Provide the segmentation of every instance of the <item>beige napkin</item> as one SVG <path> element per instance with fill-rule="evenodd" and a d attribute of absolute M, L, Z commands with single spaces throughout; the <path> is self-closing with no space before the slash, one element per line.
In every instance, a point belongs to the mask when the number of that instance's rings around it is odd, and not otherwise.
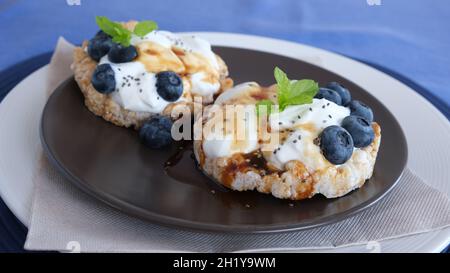
<path fill-rule="evenodd" d="M 450 226 L 450 202 L 446 195 L 430 187 L 411 171 L 407 169 L 396 187 L 384 198 L 372 207 L 353 217 L 331 225 L 297 232 L 270 234 L 236 234 L 196 232 L 170 228 L 147 222 L 124 214 L 96 200 L 79 190 L 69 182 L 50 165 L 44 156 L 42 156 L 34 178 L 35 190 L 31 221 L 25 247 L 31 250 L 67 250 L 87 252 L 119 251 L 124 252 L 183 251 L 206 252 L 226 252 L 259 249 L 295 250 L 305 248 L 309 249 L 359 244 L 404 236 L 439 229 Z M 50 65 L 49 90 L 53 90 L 58 83 L 70 76 L 71 50 L 74 46 L 60 38 Z"/>

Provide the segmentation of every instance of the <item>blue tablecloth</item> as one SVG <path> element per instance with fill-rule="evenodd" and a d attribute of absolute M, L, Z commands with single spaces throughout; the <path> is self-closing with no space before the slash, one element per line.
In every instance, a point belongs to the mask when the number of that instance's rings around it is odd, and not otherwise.
<path fill-rule="evenodd" d="M 77 43 L 93 35 L 97 29 L 94 20 L 94 15 L 106 15 L 116 20 L 141 19 L 152 19 L 158 22 L 161 28 L 176 31 L 217 31 L 247 33 L 285 39 L 312 45 L 382 65 L 409 77 L 432 92 L 449 107 L 450 103 L 450 6 L 449 0 L 339 0 L 228 0 L 224 1 L 204 0 L 177 1 L 173 0 L 150 1 L 138 0 L 55 0 L 22 1 L 0 0 L 0 71 L 13 64 L 37 54 L 47 52 L 53 48 L 58 36 L 62 35 Z M 367 4 L 380 1 L 380 6 Z M 68 5 L 78 2 L 82 5 Z"/>
<path fill-rule="evenodd" d="M 151 19 L 157 21 L 162 29 L 174 31 L 214 31 L 233 32 L 260 35 L 300 42 L 340 53 L 386 67 L 395 72 L 406 76 L 427 90 L 423 94 L 437 106 L 449 118 L 450 92 L 450 4 L 448 0 L 423 1 L 419 0 L 273 0 L 229 0 L 225 1 L 203 0 L 178 1 L 172 0 L 151 1 L 137 0 L 34 0 L 0 0 L 0 71 L 5 70 L 12 65 L 36 55 L 52 50 L 59 35 L 75 43 L 92 36 L 97 30 L 94 20 L 94 15 L 105 15 L 115 20 L 142 19 Z M 378 1 L 382 5 L 369 5 Z"/>

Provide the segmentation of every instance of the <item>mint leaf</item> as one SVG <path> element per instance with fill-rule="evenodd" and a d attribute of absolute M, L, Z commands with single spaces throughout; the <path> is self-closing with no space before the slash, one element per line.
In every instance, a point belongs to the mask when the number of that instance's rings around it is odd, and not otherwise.
<path fill-rule="evenodd" d="M 265 99 L 267 100 L 262 100 L 257 102 L 256 105 L 257 116 L 259 116 L 265 114 L 266 116 L 270 115 L 270 114 L 272 110 L 272 106 L 274 103 L 270 100 Z"/>
<path fill-rule="evenodd" d="M 274 75 L 277 82 L 278 99 L 278 103 L 281 111 L 283 111 L 287 105 L 298 105 L 311 103 L 313 98 L 317 93 L 319 89 L 318 83 L 312 80 L 307 79 L 295 81 L 291 82 L 285 73 L 280 69 L 277 66 L 274 70 Z"/>
<path fill-rule="evenodd" d="M 124 28 L 121 24 L 114 22 L 108 19 L 107 17 L 103 16 L 96 16 L 95 20 L 100 29 L 107 34 L 112 37 L 116 36 L 118 33 L 122 33 L 122 32 Z"/>
<path fill-rule="evenodd" d="M 118 43 L 126 47 L 130 46 L 130 45 L 132 34 L 129 30 L 125 31 L 117 29 L 116 30 L 116 35 L 112 36 L 113 43 L 114 42 Z"/>
<path fill-rule="evenodd" d="M 275 66 L 274 72 L 274 76 L 276 80 L 278 85 L 283 87 L 288 86 L 290 82 L 286 74 L 280 68 L 276 67 Z"/>
<path fill-rule="evenodd" d="M 313 98 L 317 93 L 319 88 L 318 84 L 314 81 L 312 80 L 305 79 L 303 80 L 296 81 L 290 84 L 290 90 L 288 99 L 285 105 L 294 105 L 307 104 L 311 103 Z"/>
<path fill-rule="evenodd" d="M 130 45 L 131 35 L 132 37 L 132 32 L 127 29 L 119 23 L 109 20 L 107 17 L 103 16 L 96 16 L 96 22 L 100 29 L 107 34 L 112 37 L 113 42 L 121 44 L 126 47 Z"/>
<path fill-rule="evenodd" d="M 130 44 L 133 32 L 136 36 L 142 37 L 148 33 L 158 28 L 157 24 L 152 21 L 142 21 L 137 24 L 132 32 L 124 27 L 122 24 L 112 21 L 104 16 L 96 16 L 96 22 L 100 29 L 104 31 L 107 34 L 112 37 L 113 42 L 121 44 L 124 46 L 128 47 Z"/>
<path fill-rule="evenodd" d="M 287 102 L 289 98 L 289 93 L 290 81 L 286 74 L 280 68 L 276 67 L 275 66 L 274 72 L 274 76 L 276 80 L 277 84 L 278 100 L 279 105 L 281 109 L 279 110 L 283 111 L 284 110 L 284 106 Z"/>
<path fill-rule="evenodd" d="M 286 100 L 289 92 L 289 88 L 290 82 L 287 76 L 282 70 L 277 67 L 275 67 L 274 72 L 274 76 L 276 80 L 277 83 L 278 99 L 284 101 Z"/>
<path fill-rule="evenodd" d="M 135 27 L 133 31 L 135 35 L 140 36 L 138 37 L 143 37 L 147 34 L 154 30 L 158 29 L 158 25 L 153 21 L 148 20 L 146 21 L 142 21 L 138 23 Z"/>

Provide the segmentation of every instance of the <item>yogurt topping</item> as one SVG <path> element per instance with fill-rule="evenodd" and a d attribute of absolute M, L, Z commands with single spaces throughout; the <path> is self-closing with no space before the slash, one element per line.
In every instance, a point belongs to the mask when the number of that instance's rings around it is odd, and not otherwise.
<path fill-rule="evenodd" d="M 256 113 L 256 109 L 254 105 L 242 105 L 235 108 L 231 109 L 225 113 L 220 110 L 224 108 L 217 107 L 212 109 L 218 109 L 218 112 L 213 112 L 214 117 L 210 118 L 203 126 L 203 150 L 206 155 L 211 158 L 228 156 L 237 153 L 249 153 L 257 149 L 258 149 L 258 133 L 257 126 L 258 122 Z"/>
<path fill-rule="evenodd" d="M 238 99 L 241 103 L 245 103 L 244 98 L 246 94 L 254 90 L 258 91 L 260 90 L 260 86 L 255 82 L 244 82 L 233 87 L 220 94 L 216 99 L 214 103 L 217 104 L 230 104 L 230 101 L 234 99 Z"/>
<path fill-rule="evenodd" d="M 285 110 L 279 113 L 274 113 L 270 115 L 269 120 L 271 128 L 278 131 L 283 129 L 297 127 L 303 124 L 309 124 L 313 127 L 315 131 L 321 131 L 325 128 L 332 125 L 340 125 L 343 119 L 350 114 L 350 110 L 347 108 L 334 103 L 325 99 L 313 99 L 312 104 L 295 105 L 286 107 Z"/>
<path fill-rule="evenodd" d="M 313 142 L 325 128 L 332 125 L 341 125 L 342 120 L 350 114 L 350 110 L 325 99 L 313 99 L 313 103 L 309 104 L 290 106 L 280 113 L 271 114 L 269 118 L 270 126 L 273 131 L 286 131 L 290 130 L 285 139 L 280 139 L 280 145 L 271 152 L 265 154 L 266 160 L 276 167 L 282 169 L 286 163 L 292 160 L 297 160 L 302 162 L 308 170 L 312 170 L 322 168 L 330 164 L 322 155 L 319 146 Z"/>
<path fill-rule="evenodd" d="M 160 113 L 170 103 L 159 96 L 156 90 L 156 77 L 154 73 L 148 73 L 142 63 L 138 62 L 132 62 L 116 64 L 110 62 L 107 56 L 104 56 L 99 63 L 101 64 L 106 63 L 110 64 L 115 73 L 116 87 L 116 92 L 111 92 L 112 99 L 124 108 L 128 110 L 139 112 L 142 111 L 154 113 Z"/>
<path fill-rule="evenodd" d="M 297 160 L 302 162 L 308 170 L 313 170 L 323 168 L 331 164 L 323 156 L 318 145 L 314 143 L 317 138 L 324 128 L 333 125 L 341 125 L 342 120 L 350 114 L 350 110 L 325 99 L 313 99 L 312 103 L 308 104 L 288 106 L 281 112 L 272 113 L 269 117 L 268 123 L 271 130 L 271 134 L 276 134 L 279 138 L 279 145 L 274 146 L 270 146 L 256 142 L 242 150 L 230 149 L 230 140 L 212 142 L 208 139 L 204 137 L 203 144 L 203 149 L 207 157 L 230 156 L 237 152 L 246 153 L 261 149 L 266 160 L 273 166 L 279 169 L 283 169 L 285 164 L 292 160 Z M 240 84 L 222 94 L 216 99 L 215 105 L 224 105 L 232 101 L 235 103 L 241 98 L 245 102 L 246 95 L 249 91 L 255 88 L 260 88 L 257 84 L 252 82 Z M 258 135 L 258 131 L 257 127 L 248 126 L 249 131 L 252 136 Z"/>
<path fill-rule="evenodd" d="M 213 158 L 229 156 L 235 153 L 249 153 L 259 148 L 256 109 L 252 103 L 245 105 L 241 105 L 244 109 L 235 109 L 234 118 L 235 123 L 231 124 L 230 120 L 225 117 L 227 113 L 222 113 L 222 115 L 215 120 L 209 117 L 207 122 L 203 127 L 203 150 L 206 156 Z M 248 92 L 260 88 L 258 84 L 254 82 L 246 82 L 235 86 L 222 93 L 215 100 L 213 109 L 224 110 L 218 105 L 235 105 L 232 100 L 241 98 L 242 101 Z M 208 127 L 209 124 L 219 124 L 219 128 L 213 132 L 209 132 Z M 245 133 L 245 139 L 237 136 L 236 132 L 238 128 Z M 242 114 L 241 110 L 247 113 L 245 118 L 240 117 Z M 209 111 L 215 113 L 219 112 Z M 241 102 L 243 104 L 246 102 Z"/>
<path fill-rule="evenodd" d="M 220 83 L 218 82 L 212 83 L 205 81 L 204 80 L 206 76 L 204 72 L 197 72 L 191 75 L 190 76 L 191 88 L 196 91 L 195 93 L 202 96 L 207 96 L 216 92 L 220 89 Z"/>
<path fill-rule="evenodd" d="M 171 48 L 173 46 L 180 48 L 189 52 L 195 52 L 203 56 L 208 59 L 208 60 L 215 69 L 220 69 L 215 55 L 211 48 L 211 44 L 207 41 L 203 39 L 196 36 L 188 35 L 177 35 L 171 32 L 167 31 L 152 31 L 143 37 L 133 36 L 131 40 L 131 44 L 136 46 L 140 43 L 148 41 L 156 43 L 167 48 Z"/>
<path fill-rule="evenodd" d="M 100 60 L 99 64 L 107 63 L 110 64 L 115 73 L 116 87 L 116 91 L 111 94 L 112 99 L 127 110 L 140 112 L 139 111 L 155 113 L 161 113 L 170 102 L 166 101 L 157 94 L 156 87 L 156 77 L 154 72 L 149 72 L 145 65 L 139 57 L 137 61 L 125 63 L 111 63 L 106 55 Z M 218 74 L 219 65 L 216 57 L 211 48 L 210 43 L 203 39 L 193 36 L 179 36 L 167 31 L 152 31 L 142 38 L 134 35 L 131 40 L 131 44 L 139 48 L 141 43 L 151 42 L 168 49 L 177 48 L 183 50 L 188 53 L 194 53 L 199 55 L 209 63 L 214 73 Z M 220 85 L 219 81 L 206 80 L 207 72 L 202 70 L 194 73 L 185 75 L 185 80 L 190 81 L 190 92 L 201 96 L 209 96 L 215 93 L 220 89 Z M 182 96 L 179 100 L 184 100 Z M 171 54 L 177 58 L 175 54 Z M 179 60 L 179 64 L 183 63 Z"/>

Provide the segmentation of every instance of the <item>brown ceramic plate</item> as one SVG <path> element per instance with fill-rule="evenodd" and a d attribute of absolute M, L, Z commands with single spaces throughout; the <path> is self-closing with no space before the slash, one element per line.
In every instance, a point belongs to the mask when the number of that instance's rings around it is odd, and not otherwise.
<path fill-rule="evenodd" d="M 394 186 L 401 176 L 407 160 L 407 147 L 404 135 L 397 121 L 384 105 L 360 87 L 334 73 L 301 61 L 273 54 L 250 50 L 224 47 L 216 47 L 215 51 L 225 59 L 236 83 L 252 80 L 268 86 L 273 83 L 273 69 L 275 65 L 282 67 L 289 75 L 300 75 L 304 78 L 314 79 L 322 85 L 330 81 L 338 81 L 350 89 L 354 98 L 362 100 L 372 107 L 376 120 L 382 127 L 382 140 L 373 176 L 363 187 L 337 199 L 327 199 L 321 196 L 316 196 L 312 199 L 300 201 L 279 200 L 271 196 L 254 192 L 236 192 L 228 190 L 214 183 L 197 169 L 190 149 L 184 145 L 184 149 L 179 150 L 179 144 L 175 144 L 170 149 L 162 151 L 148 149 L 139 142 L 138 134 L 133 130 L 115 126 L 94 115 L 84 106 L 82 95 L 73 77 L 57 88 L 46 104 L 41 120 L 41 140 L 45 151 L 53 164 L 73 183 L 93 196 L 124 212 L 155 222 L 175 227 L 191 228 L 211 231 L 256 232 L 272 232 L 304 229 L 335 222 L 361 211 L 378 201 Z M 165 168 L 165 163 L 169 160 L 177 164 L 169 168 Z"/>

